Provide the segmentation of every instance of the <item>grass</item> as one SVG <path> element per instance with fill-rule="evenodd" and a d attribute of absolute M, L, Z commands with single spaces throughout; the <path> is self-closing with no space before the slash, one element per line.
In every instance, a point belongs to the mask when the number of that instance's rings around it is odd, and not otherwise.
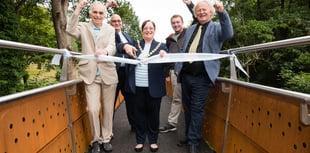
<path fill-rule="evenodd" d="M 54 69 L 53 69 L 49 71 L 45 70 L 43 65 L 41 68 L 42 69 L 39 69 L 37 64 L 32 64 L 28 66 L 27 71 L 29 75 L 26 85 L 26 86 L 27 89 L 31 89 L 41 87 L 50 85 L 55 84 L 59 82 L 56 78 L 56 73 L 58 72 Z"/>

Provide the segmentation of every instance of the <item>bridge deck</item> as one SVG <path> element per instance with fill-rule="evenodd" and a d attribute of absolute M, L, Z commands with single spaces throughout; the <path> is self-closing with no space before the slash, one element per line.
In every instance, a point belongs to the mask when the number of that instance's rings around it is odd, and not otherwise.
<path fill-rule="evenodd" d="M 113 153 L 126 153 L 135 152 L 134 147 L 136 143 L 135 140 L 135 133 L 130 131 L 130 127 L 128 123 L 127 117 L 126 115 L 125 104 L 121 104 L 121 105 L 115 114 L 114 123 L 114 132 L 115 136 L 112 141 L 113 149 Z M 179 123 L 177 128 L 178 130 L 173 132 L 165 133 L 160 133 L 158 141 L 159 148 L 158 153 L 188 153 L 188 147 L 181 147 L 177 146 L 178 141 L 183 137 L 184 129 L 184 117 L 182 112 L 179 118 Z M 167 117 L 170 110 L 170 103 L 171 99 L 168 97 L 164 97 L 161 105 L 160 124 L 163 125 L 167 122 Z M 200 149 L 200 153 L 213 153 L 204 142 L 201 142 Z M 148 142 L 146 142 L 143 152 L 146 153 L 150 153 L 148 146 Z"/>

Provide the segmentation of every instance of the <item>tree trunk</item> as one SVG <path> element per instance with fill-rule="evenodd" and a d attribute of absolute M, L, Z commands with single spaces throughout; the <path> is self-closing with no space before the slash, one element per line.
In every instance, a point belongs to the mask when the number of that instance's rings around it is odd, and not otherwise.
<path fill-rule="evenodd" d="M 65 31 L 66 30 L 67 18 L 68 0 L 52 0 L 52 12 L 54 27 L 57 39 L 58 48 L 67 48 L 67 50 L 69 46 L 68 37 Z"/>
<path fill-rule="evenodd" d="M 52 0 L 52 12 L 54 27 L 56 35 L 57 42 L 58 48 L 63 49 L 72 50 L 71 47 L 69 39 L 69 37 L 66 33 L 67 17 L 67 13 L 68 7 L 69 5 L 68 0 Z M 75 79 L 76 77 L 75 63 L 74 60 L 65 61 L 64 59 L 64 62 L 65 66 L 63 65 L 62 75 L 64 75 L 64 73 L 67 73 L 66 77 L 61 79 L 60 81 Z"/>

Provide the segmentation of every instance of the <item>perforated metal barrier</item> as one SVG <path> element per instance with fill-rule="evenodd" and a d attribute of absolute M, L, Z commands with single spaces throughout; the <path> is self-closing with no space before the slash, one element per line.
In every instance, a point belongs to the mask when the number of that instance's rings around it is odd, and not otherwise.
<path fill-rule="evenodd" d="M 239 84 L 240 81 L 222 80 L 217 82 L 215 88 L 213 88 L 206 107 L 207 112 L 205 117 L 204 134 L 205 140 L 211 144 L 217 152 L 234 153 L 261 153 L 265 152 L 274 153 L 310 153 L 310 126 L 303 123 L 301 119 L 302 114 L 301 107 L 302 104 L 309 104 L 309 95 L 305 94 L 291 96 L 280 90 L 267 87 L 250 84 Z"/>

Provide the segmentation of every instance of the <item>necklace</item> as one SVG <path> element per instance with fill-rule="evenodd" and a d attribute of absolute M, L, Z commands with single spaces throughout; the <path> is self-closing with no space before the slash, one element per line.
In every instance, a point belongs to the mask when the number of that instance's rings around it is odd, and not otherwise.
<path fill-rule="evenodd" d="M 144 57 L 148 58 L 149 57 L 160 47 L 161 43 L 160 41 L 157 46 Z M 143 50 L 140 44 L 140 42 L 138 39 L 138 47 L 141 52 L 143 51 Z"/>

